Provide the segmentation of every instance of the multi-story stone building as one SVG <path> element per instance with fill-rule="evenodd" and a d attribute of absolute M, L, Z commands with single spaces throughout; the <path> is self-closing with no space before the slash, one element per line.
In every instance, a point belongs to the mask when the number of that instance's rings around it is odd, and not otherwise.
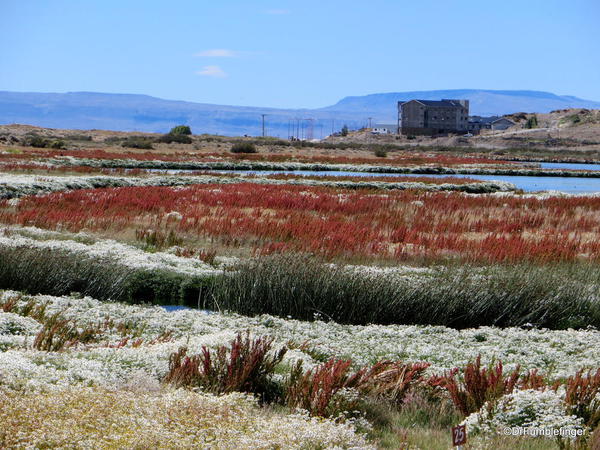
<path fill-rule="evenodd" d="M 454 133 L 465 133 L 468 129 L 469 105 L 469 100 L 459 100 L 443 99 L 439 101 L 425 100 L 412 100 L 404 102 L 398 102 L 398 126 L 402 134 L 407 135 L 432 135 Z"/>

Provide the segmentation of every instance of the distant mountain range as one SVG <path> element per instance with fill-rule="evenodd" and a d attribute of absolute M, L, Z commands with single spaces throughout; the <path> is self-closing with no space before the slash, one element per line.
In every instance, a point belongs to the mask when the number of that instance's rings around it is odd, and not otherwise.
<path fill-rule="evenodd" d="M 334 105 L 317 109 L 284 109 L 206 104 L 181 101 L 166 100 L 144 95 L 83 92 L 63 93 L 29 93 L 0 91 L 0 124 L 20 123 L 53 128 L 78 129 L 103 129 L 125 131 L 165 132 L 175 125 L 182 124 L 190 125 L 195 134 L 206 133 L 228 135 L 260 135 L 262 131 L 262 119 L 261 114 L 265 114 L 266 135 L 285 137 L 291 135 L 319 138 L 339 129 L 346 123 L 351 129 L 366 126 L 369 117 L 374 123 L 395 123 L 397 116 L 397 102 L 413 99 L 431 100 L 444 98 L 457 99 L 470 99 L 470 115 L 492 116 L 518 112 L 548 112 L 552 110 L 578 107 L 592 109 L 600 109 L 600 102 L 585 100 L 570 96 L 559 96 L 548 92 L 532 91 L 506 91 L 462 89 L 372 94 L 363 96 L 346 97 Z"/>

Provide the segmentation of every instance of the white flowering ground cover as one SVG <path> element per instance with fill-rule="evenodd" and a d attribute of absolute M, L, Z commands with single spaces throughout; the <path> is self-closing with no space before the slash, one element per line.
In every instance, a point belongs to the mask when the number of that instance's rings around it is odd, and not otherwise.
<path fill-rule="evenodd" d="M 194 391 L 176 390 L 158 383 L 165 373 L 170 352 L 187 342 L 214 345 L 225 342 L 234 330 L 216 330 L 214 325 L 207 324 L 206 331 L 197 323 L 197 335 L 190 341 L 194 329 L 177 327 L 177 317 L 189 315 L 187 326 L 194 326 L 195 319 L 211 317 L 199 312 L 184 311 L 171 314 L 160 308 L 130 307 L 84 299 L 39 296 L 31 298 L 22 297 L 19 304 L 33 299 L 37 304 L 48 304 L 48 313 L 63 311 L 65 317 L 74 318 L 83 326 L 111 318 L 123 323 L 133 324 L 139 339 L 150 339 L 165 330 L 178 330 L 173 341 L 160 344 L 130 344 L 116 348 L 123 336 L 107 334 L 101 343 L 57 352 L 34 351 L 31 342 L 43 326 L 32 318 L 0 311 L 0 448 L 26 447 L 120 448 L 373 448 L 351 423 L 337 423 L 331 420 L 310 417 L 304 413 L 286 413 L 258 407 L 255 399 L 242 394 L 218 396 Z M 14 292 L 3 292 L 0 296 L 0 304 L 19 294 Z M 142 318 L 149 312 L 148 320 Z"/>
<path fill-rule="evenodd" d="M 564 407 L 564 389 L 560 388 L 556 391 L 550 389 L 541 392 L 534 389 L 518 390 L 506 395 L 493 405 L 485 404 L 481 410 L 468 416 L 463 423 L 467 425 L 468 434 L 507 434 L 504 430 L 519 427 L 533 429 L 538 433 L 542 433 L 546 430 L 561 430 L 565 438 L 573 438 L 586 431 L 583 420 L 574 415 L 567 414 Z"/>
<path fill-rule="evenodd" d="M 264 315 L 252 318 L 230 313 L 210 313 L 188 309 L 170 312 L 161 307 L 102 302 L 90 298 L 39 296 L 26 296 L 14 291 L 5 291 L 0 294 L 0 305 L 15 297 L 19 306 L 28 304 L 46 305 L 46 315 L 61 312 L 62 318 L 75 320 L 80 328 L 109 322 L 124 324 L 135 339 L 124 340 L 123 335 L 114 328 L 106 332 L 98 342 L 78 345 L 56 352 L 34 350 L 32 344 L 42 325 L 32 318 L 0 311 L 0 422 L 10 419 L 14 430 L 3 437 L 11 446 L 36 445 L 62 446 L 80 442 L 80 447 L 173 447 L 173 441 L 187 447 L 212 444 L 214 448 L 230 448 L 237 443 L 243 448 L 326 448 L 336 446 L 344 448 L 368 448 L 371 444 L 348 423 L 343 424 L 296 414 L 270 411 L 258 407 L 253 400 L 239 394 L 216 397 L 208 394 L 173 389 L 160 384 L 168 369 L 168 357 L 184 345 L 195 353 L 204 345 L 212 348 L 229 343 L 238 331 L 249 330 L 254 336 L 267 335 L 274 337 L 276 347 L 286 345 L 290 348 L 281 365 L 290 367 L 300 358 L 307 369 L 332 356 L 352 359 L 355 368 L 382 359 L 430 362 L 429 374 L 441 373 L 453 367 L 461 367 L 481 353 L 484 365 L 500 358 L 508 369 L 520 364 L 524 368 L 536 368 L 552 379 L 570 376 L 577 370 L 600 367 L 600 331 L 562 331 L 483 328 L 463 330 L 434 326 L 353 326 L 320 321 L 305 322 Z M 488 417 L 483 409 L 465 420 L 473 434 L 495 434 L 500 426 L 517 423 L 511 418 L 527 410 L 531 417 L 518 423 L 540 426 L 582 427 L 579 419 L 567 416 L 560 407 L 561 394 L 518 391 L 498 402 L 496 414 Z M 79 411 L 90 423 L 74 420 Z M 110 423 L 114 433 L 101 433 Z"/>
<path fill-rule="evenodd" d="M 188 309 L 167 311 L 162 307 L 103 302 L 90 298 L 39 296 L 27 297 L 38 303 L 46 303 L 48 313 L 61 312 L 65 318 L 76 320 L 81 326 L 92 325 L 108 319 L 136 324 L 140 332 L 138 337 L 150 341 L 167 332 L 173 337 L 169 342 L 155 344 L 143 349 L 127 347 L 116 349 L 104 345 L 55 354 L 27 350 L 39 328 L 33 319 L 3 312 L 1 321 L 3 360 L 7 363 L 7 354 L 23 363 L 23 367 L 35 368 L 40 375 L 32 378 L 53 380 L 48 383 L 68 384 L 75 379 L 111 386 L 127 381 L 138 369 L 159 378 L 166 373 L 169 354 L 182 345 L 198 349 L 203 345 L 214 347 L 228 343 L 238 331 L 249 330 L 255 335 L 272 335 L 280 345 L 291 342 L 301 344 L 308 341 L 313 351 L 307 353 L 297 350 L 287 353 L 288 360 L 302 358 L 309 366 L 316 363 L 309 353 L 316 353 L 352 359 L 356 366 L 366 365 L 381 359 L 398 359 L 411 362 L 426 361 L 431 363 L 430 372 L 437 373 L 463 366 L 481 353 L 484 365 L 501 359 L 508 371 L 518 364 L 524 369 L 536 368 L 551 378 L 566 378 L 580 369 L 590 369 L 600 366 L 600 332 L 595 330 L 557 330 L 484 327 L 462 330 L 439 326 L 377 325 L 359 326 L 320 321 L 308 322 L 280 318 L 266 315 L 251 317 L 230 313 L 210 313 Z M 106 335 L 106 344 L 115 344 L 121 340 L 122 335 Z M 1 302 L 18 293 L 6 290 L 0 297 Z M 41 360 L 59 363 L 28 366 L 31 361 Z M 88 363 L 93 370 L 88 371 L 85 367 Z"/>
<path fill-rule="evenodd" d="M 242 261 L 236 257 L 217 255 L 210 265 L 196 258 L 181 257 L 174 254 L 178 247 L 173 247 L 161 252 L 148 252 L 137 247 L 110 239 L 100 239 L 91 234 L 85 232 L 73 233 L 62 231 L 45 230 L 37 227 L 4 226 L 0 225 L 0 247 L 37 249 L 41 252 L 56 250 L 109 261 L 114 264 L 123 266 L 138 270 L 167 270 L 184 275 L 199 276 L 207 276 L 220 274 L 226 269 Z M 369 276 L 377 276 L 383 274 L 395 274 L 399 276 L 412 277 L 416 282 L 419 275 L 428 273 L 432 270 L 428 268 L 405 266 L 383 267 L 360 265 L 346 265 L 345 269 Z"/>
<path fill-rule="evenodd" d="M 150 253 L 136 247 L 108 239 L 96 239 L 83 233 L 66 235 L 33 227 L 0 227 L 0 246 L 15 248 L 29 248 L 36 249 L 42 252 L 57 250 L 92 258 L 109 260 L 115 264 L 139 270 L 166 270 L 187 275 L 214 275 L 222 271 L 198 259 L 180 257 L 168 252 L 158 252 Z M 63 239 L 56 239 L 59 235 Z"/>
<path fill-rule="evenodd" d="M 228 343 L 238 331 L 250 330 L 253 335 L 272 335 L 280 345 L 309 342 L 311 351 L 292 350 L 286 356 L 286 362 L 291 363 L 301 357 L 309 367 L 318 363 L 312 356 L 318 354 L 350 358 L 357 367 L 383 359 L 398 359 L 411 362 L 424 361 L 431 362 L 430 373 L 440 373 L 451 368 L 463 366 L 481 353 L 484 365 L 500 358 L 508 370 L 520 364 L 523 369 L 537 368 L 550 378 L 565 378 L 580 369 L 600 367 L 600 332 L 581 330 L 526 330 L 514 328 L 504 329 L 489 327 L 459 330 L 438 326 L 371 325 L 367 326 L 343 325 L 323 321 L 306 322 L 267 316 L 249 317 L 226 313 L 210 313 L 188 309 L 169 312 L 161 307 L 102 302 L 90 298 L 62 297 L 39 295 L 22 299 L 32 298 L 36 303 L 46 303 L 48 313 L 62 312 L 63 317 L 76 320 L 80 326 L 93 325 L 109 319 L 136 325 L 140 337 L 147 343 L 168 332 L 171 336 L 169 341 L 135 347 L 110 348 L 124 338 L 120 334 L 106 335 L 102 344 L 56 353 L 32 351 L 30 346 L 40 326 L 32 319 L 5 312 L 0 315 L 0 331 L 2 335 L 0 373 L 5 384 L 50 385 L 68 385 L 80 382 L 112 387 L 126 383 L 139 370 L 158 380 L 167 373 L 169 355 L 183 345 L 196 350 L 203 345 L 214 347 Z M 2 301 L 19 294 L 6 290 L 0 297 Z"/>

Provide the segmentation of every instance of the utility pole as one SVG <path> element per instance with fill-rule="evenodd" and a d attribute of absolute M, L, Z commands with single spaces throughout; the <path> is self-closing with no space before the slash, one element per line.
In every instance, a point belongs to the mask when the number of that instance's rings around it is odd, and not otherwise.
<path fill-rule="evenodd" d="M 314 136 L 313 137 L 314 123 L 314 118 L 305 118 L 302 120 L 306 122 L 306 125 L 303 121 L 303 130 L 307 130 L 306 131 L 303 135 L 303 139 L 312 140 Z"/>
<path fill-rule="evenodd" d="M 262 137 L 265 137 L 265 116 L 269 115 L 267 114 L 261 114 L 262 118 Z"/>
<path fill-rule="evenodd" d="M 372 122 L 372 117 L 368 117 L 368 128 L 371 128 Z"/>

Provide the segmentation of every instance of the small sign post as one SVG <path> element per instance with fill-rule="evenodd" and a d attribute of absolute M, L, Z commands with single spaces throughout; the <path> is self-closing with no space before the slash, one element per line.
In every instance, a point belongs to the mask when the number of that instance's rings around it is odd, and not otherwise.
<path fill-rule="evenodd" d="M 467 441 L 467 433 L 465 425 L 458 425 L 452 428 L 452 440 L 453 446 L 457 446 L 457 450 L 462 450 L 463 446 Z"/>

